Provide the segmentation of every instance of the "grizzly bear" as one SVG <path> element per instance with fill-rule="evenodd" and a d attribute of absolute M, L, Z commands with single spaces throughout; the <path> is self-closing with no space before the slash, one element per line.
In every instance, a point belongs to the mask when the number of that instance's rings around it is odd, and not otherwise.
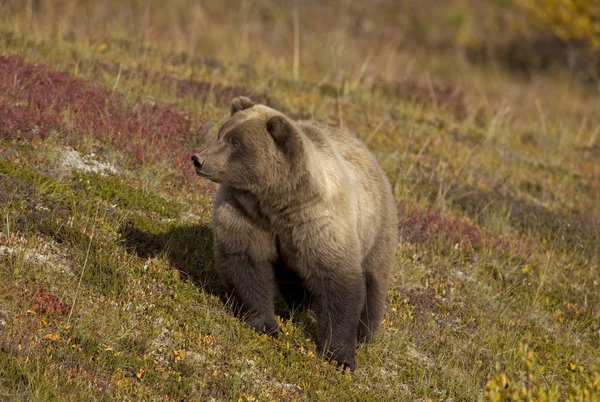
<path fill-rule="evenodd" d="M 197 174 L 220 184 L 213 207 L 214 260 L 216 268 L 247 319 L 247 325 L 261 332 L 274 333 L 277 328 L 274 317 L 274 299 L 279 291 L 290 304 L 307 301 L 317 316 L 319 350 L 330 359 L 354 371 L 357 341 L 368 340 L 382 321 L 397 241 L 397 214 L 389 182 L 373 156 L 355 136 L 342 130 L 309 121 L 295 121 L 278 111 L 244 97 L 237 97 L 231 101 L 231 116 L 220 129 L 216 138 L 200 153 L 192 156 Z"/>

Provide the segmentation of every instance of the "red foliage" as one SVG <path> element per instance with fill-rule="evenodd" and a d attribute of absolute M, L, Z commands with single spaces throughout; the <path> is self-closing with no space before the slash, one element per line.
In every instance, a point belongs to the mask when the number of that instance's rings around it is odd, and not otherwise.
<path fill-rule="evenodd" d="M 423 243 L 430 239 L 437 239 L 443 242 L 453 244 L 463 244 L 467 243 L 474 249 L 479 249 L 483 247 L 491 247 L 503 249 L 508 249 L 509 243 L 505 240 L 494 236 L 490 233 L 463 219 L 445 217 L 436 210 L 423 212 L 416 211 L 411 212 L 408 217 L 400 221 L 399 227 L 402 235 L 411 242 L 419 243 Z"/>
<path fill-rule="evenodd" d="M 140 163 L 153 155 L 168 156 L 173 157 L 175 153 L 182 157 L 185 153 L 184 141 L 190 133 L 191 122 L 173 107 L 156 104 L 138 104 L 134 106 L 128 105 L 122 95 L 95 86 L 87 82 L 50 69 L 44 66 L 25 63 L 21 58 L 13 56 L 0 57 L 0 138 L 32 139 L 46 136 L 54 130 L 67 140 L 78 135 L 91 135 L 101 141 L 107 141 L 133 155 Z"/>
<path fill-rule="evenodd" d="M 10 137 L 15 138 L 28 139 L 37 136 L 44 137 L 48 134 L 49 130 L 57 126 L 57 121 L 56 117 L 46 113 L 42 113 L 38 110 L 33 109 L 25 105 L 19 104 L 12 106 L 0 98 L 0 138 L 6 138 Z"/>
<path fill-rule="evenodd" d="M 57 298 L 57 297 L 47 290 L 43 288 L 38 288 L 34 293 L 32 299 L 33 309 L 39 314 L 43 314 L 52 317 L 60 316 L 65 315 L 69 312 L 71 307 L 65 303 L 60 303 Z"/>

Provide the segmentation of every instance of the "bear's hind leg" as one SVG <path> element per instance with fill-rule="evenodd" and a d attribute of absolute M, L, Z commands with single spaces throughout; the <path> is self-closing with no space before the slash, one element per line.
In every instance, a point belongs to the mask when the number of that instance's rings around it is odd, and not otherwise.
<path fill-rule="evenodd" d="M 319 349 L 328 359 L 333 360 L 353 371 L 356 366 L 355 360 L 357 340 L 356 334 L 361 311 L 361 307 L 364 303 L 365 293 L 365 286 L 361 276 L 357 274 L 355 278 L 346 277 L 341 280 L 321 280 L 319 286 L 319 293 L 315 292 L 317 312 L 317 320 L 319 328 Z"/>
<path fill-rule="evenodd" d="M 394 252 L 396 244 L 393 237 L 383 235 L 375 244 L 363 262 L 363 271 L 365 275 L 366 289 L 366 297 L 360 320 L 358 327 L 357 337 L 359 342 L 366 342 L 370 341 L 374 333 L 383 320 L 386 302 L 386 297 L 389 289 L 391 270 L 394 258 Z"/>

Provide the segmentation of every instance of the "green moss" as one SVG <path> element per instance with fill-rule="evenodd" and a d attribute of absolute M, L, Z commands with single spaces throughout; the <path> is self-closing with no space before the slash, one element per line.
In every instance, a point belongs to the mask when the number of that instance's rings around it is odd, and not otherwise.
<path fill-rule="evenodd" d="M 121 208 L 129 210 L 147 212 L 152 212 L 165 217 L 173 217 L 177 216 L 180 209 L 177 203 L 171 201 L 142 189 L 133 187 L 124 183 L 122 179 L 114 176 L 105 176 L 95 173 L 75 173 L 73 185 L 76 191 L 87 196 L 96 196 L 109 203 L 118 205 Z"/>
<path fill-rule="evenodd" d="M 35 172 L 24 166 L 10 161 L 0 156 L 0 177 L 10 178 L 22 184 L 29 184 L 35 192 L 41 194 L 47 194 L 63 190 L 64 186 L 51 177 L 46 175 Z M 0 189 L 0 191 L 5 190 L 7 189 Z"/>

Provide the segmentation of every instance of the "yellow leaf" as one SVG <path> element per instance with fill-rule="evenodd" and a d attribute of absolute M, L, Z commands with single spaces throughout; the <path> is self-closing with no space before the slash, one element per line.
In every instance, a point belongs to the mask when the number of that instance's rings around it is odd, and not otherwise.
<path fill-rule="evenodd" d="M 501 381 L 503 389 L 504 388 L 508 388 L 510 386 L 510 382 L 506 375 L 503 372 L 500 376 Z"/>
<path fill-rule="evenodd" d="M 141 379 L 141 377 L 142 377 L 145 370 L 142 368 L 141 367 L 138 373 L 136 373 L 136 377 L 139 379 Z"/>
<path fill-rule="evenodd" d="M 522 273 L 527 274 L 530 272 L 530 269 L 528 265 L 525 265 L 522 269 Z"/>
<path fill-rule="evenodd" d="M 45 336 L 44 339 L 49 339 L 55 341 L 60 339 L 60 334 L 56 333 L 50 333 Z"/>

